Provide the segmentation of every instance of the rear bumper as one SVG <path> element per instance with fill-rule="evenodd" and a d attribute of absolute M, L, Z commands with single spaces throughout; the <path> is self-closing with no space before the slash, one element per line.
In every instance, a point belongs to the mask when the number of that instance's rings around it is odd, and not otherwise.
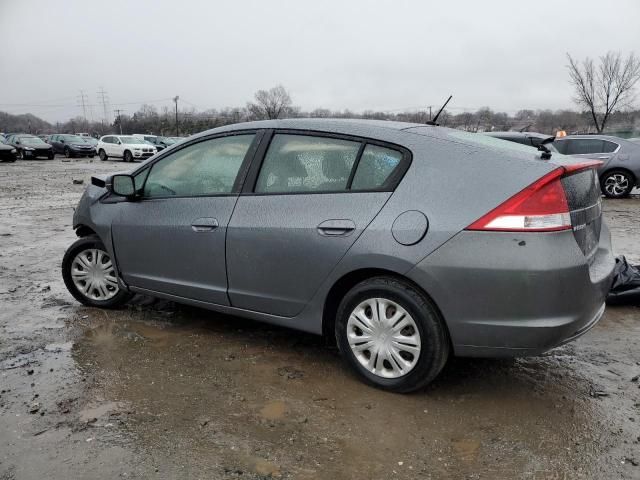
<path fill-rule="evenodd" d="M 510 357 L 540 354 L 554 347 L 573 340 L 591 329 L 602 316 L 615 261 L 611 252 L 610 233 L 603 223 L 599 245 L 592 257 L 587 259 L 579 249 L 572 232 L 536 233 L 519 234 L 463 231 L 416 266 L 408 275 L 430 294 L 440 309 L 447 324 L 456 356 Z"/>

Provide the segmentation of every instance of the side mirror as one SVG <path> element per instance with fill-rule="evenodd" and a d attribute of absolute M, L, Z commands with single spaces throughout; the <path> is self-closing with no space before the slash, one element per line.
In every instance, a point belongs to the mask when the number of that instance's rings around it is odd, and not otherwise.
<path fill-rule="evenodd" d="M 120 145 L 123 143 L 119 140 L 117 140 L 117 144 Z"/>
<path fill-rule="evenodd" d="M 134 179 L 131 175 L 125 174 L 115 174 L 112 178 L 111 190 L 113 194 L 120 196 L 127 197 L 132 197 L 135 193 L 135 186 Z"/>
<path fill-rule="evenodd" d="M 65 143 L 65 141 L 66 140 L 62 139 L 61 138 L 60 143 Z"/>

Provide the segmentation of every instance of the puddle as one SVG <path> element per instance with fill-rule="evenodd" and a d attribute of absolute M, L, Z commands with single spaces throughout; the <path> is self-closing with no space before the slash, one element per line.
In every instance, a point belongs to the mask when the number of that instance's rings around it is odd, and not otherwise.
<path fill-rule="evenodd" d="M 123 408 L 123 404 L 120 402 L 107 402 L 102 404 L 86 408 L 79 412 L 79 420 L 83 422 L 87 422 L 95 419 L 99 419 L 105 415 L 112 412 L 120 410 Z"/>
<path fill-rule="evenodd" d="M 285 402 L 281 401 L 272 401 L 264 406 L 260 411 L 260 415 L 264 418 L 268 420 L 276 420 L 282 418 L 286 412 L 287 408 Z"/>
<path fill-rule="evenodd" d="M 453 449 L 457 456 L 461 459 L 467 462 L 475 461 L 478 456 L 479 450 L 481 445 L 478 440 L 470 439 L 456 439 L 452 441 Z"/>

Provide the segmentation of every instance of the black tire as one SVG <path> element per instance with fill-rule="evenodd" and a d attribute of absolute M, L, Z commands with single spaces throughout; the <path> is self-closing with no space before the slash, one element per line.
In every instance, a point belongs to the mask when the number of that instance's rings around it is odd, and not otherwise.
<path fill-rule="evenodd" d="M 125 162 L 133 162 L 133 157 L 132 153 L 128 150 L 125 150 L 123 156 L 124 163 Z"/>
<path fill-rule="evenodd" d="M 633 174 L 627 170 L 619 169 L 613 169 L 604 173 L 600 178 L 600 184 L 602 193 L 609 198 L 623 198 L 628 197 L 635 186 L 636 180 Z"/>
<path fill-rule="evenodd" d="M 429 298 L 408 282 L 391 277 L 381 276 L 364 280 L 352 288 L 343 298 L 338 308 L 335 329 L 336 340 L 342 356 L 351 369 L 368 384 L 378 388 L 399 393 L 405 393 L 421 389 L 434 380 L 443 368 L 449 356 L 450 344 L 447 328 L 440 314 Z M 416 323 L 420 337 L 421 347 L 417 362 L 409 372 L 397 378 L 385 378 L 371 372 L 360 363 L 350 347 L 347 335 L 347 322 L 352 312 L 361 302 L 372 298 L 383 298 L 393 301 L 406 310 Z"/>
<path fill-rule="evenodd" d="M 73 281 L 71 273 L 73 262 L 78 255 L 86 250 L 94 249 L 101 250 L 108 254 L 103 244 L 97 235 L 92 235 L 79 239 L 70 246 L 65 253 L 62 263 L 62 274 L 65 285 L 74 298 L 84 305 L 93 307 L 106 308 L 108 309 L 120 307 L 130 299 L 133 295 L 129 292 L 119 287 L 115 296 L 106 300 L 97 300 L 89 297 L 80 291 Z"/>
<path fill-rule="evenodd" d="M 67 146 L 66 148 L 65 146 L 64 153 L 65 157 L 68 158 L 73 158 L 74 156 L 74 155 Z"/>
<path fill-rule="evenodd" d="M 55 157 L 55 153 L 51 152 L 47 155 L 47 157 L 49 160 L 53 160 Z"/>
<path fill-rule="evenodd" d="M 106 161 L 108 158 L 105 151 L 102 149 L 100 149 L 98 154 L 101 161 Z"/>

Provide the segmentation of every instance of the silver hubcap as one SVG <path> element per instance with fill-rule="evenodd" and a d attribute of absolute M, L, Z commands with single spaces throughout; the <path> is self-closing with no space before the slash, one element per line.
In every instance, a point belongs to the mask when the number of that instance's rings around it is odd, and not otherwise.
<path fill-rule="evenodd" d="M 74 259 L 71 266 L 71 274 L 74 284 L 81 293 L 89 299 L 102 301 L 111 299 L 118 293 L 119 289 L 115 271 L 110 257 L 105 251 L 97 249 L 88 249 L 80 252 Z"/>
<path fill-rule="evenodd" d="M 605 188 L 606 192 L 612 195 L 618 196 L 624 194 L 628 190 L 629 186 L 629 179 L 625 175 L 621 174 L 614 174 L 607 177 L 605 181 Z"/>
<path fill-rule="evenodd" d="M 416 323 L 406 310 L 393 301 L 381 298 L 373 298 L 360 303 L 352 312 L 347 323 L 347 336 L 352 352 L 361 365 L 373 374 L 386 378 L 397 378 L 407 374 L 414 368 L 419 358 L 421 347 L 420 335 Z"/>

